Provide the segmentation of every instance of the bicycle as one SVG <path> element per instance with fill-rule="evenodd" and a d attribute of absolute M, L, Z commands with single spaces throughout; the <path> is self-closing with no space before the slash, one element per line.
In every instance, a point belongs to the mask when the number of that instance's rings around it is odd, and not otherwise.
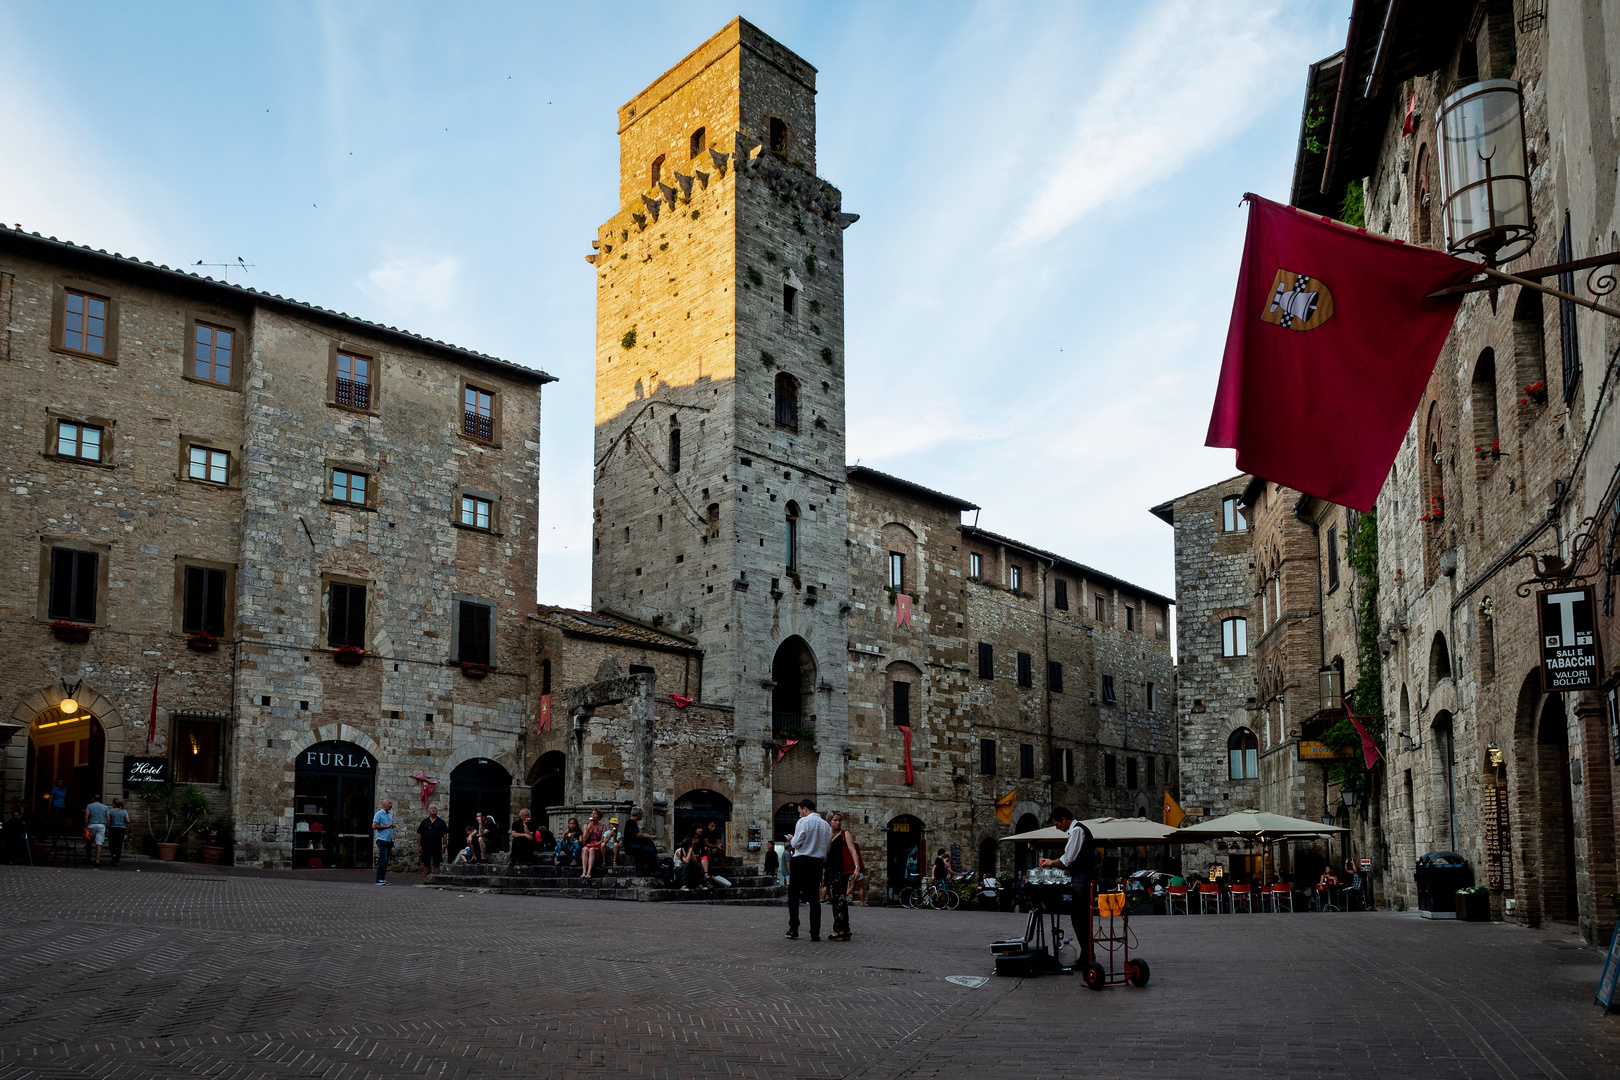
<path fill-rule="evenodd" d="M 901 904 L 906 907 L 916 909 L 926 906 L 938 910 L 954 910 L 960 905 L 960 896 L 946 884 L 942 884 L 931 879 L 925 879 L 918 888 L 914 889 L 909 887 L 903 890 L 900 897 Z"/>

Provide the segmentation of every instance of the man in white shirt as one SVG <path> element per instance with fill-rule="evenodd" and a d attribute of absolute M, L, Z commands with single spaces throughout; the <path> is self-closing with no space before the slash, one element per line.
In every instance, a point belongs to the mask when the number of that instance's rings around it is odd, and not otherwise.
<path fill-rule="evenodd" d="M 815 802 L 807 798 L 799 803 L 799 820 L 790 845 L 792 853 L 789 874 L 789 896 L 790 924 L 785 936 L 795 940 L 799 935 L 799 905 L 801 898 L 809 904 L 810 939 L 820 941 L 821 914 L 819 892 L 824 873 L 825 861 L 832 838 L 831 829 L 827 822 L 815 812 Z"/>
<path fill-rule="evenodd" d="M 1058 806 L 1051 813 L 1051 825 L 1069 834 L 1063 855 L 1056 859 L 1041 859 L 1038 864 L 1044 868 L 1062 868 L 1070 874 L 1073 901 L 1070 912 L 1080 954 L 1079 965 L 1089 964 L 1092 960 L 1091 907 L 1091 880 L 1096 860 L 1094 841 L 1089 831 L 1067 808 Z"/>

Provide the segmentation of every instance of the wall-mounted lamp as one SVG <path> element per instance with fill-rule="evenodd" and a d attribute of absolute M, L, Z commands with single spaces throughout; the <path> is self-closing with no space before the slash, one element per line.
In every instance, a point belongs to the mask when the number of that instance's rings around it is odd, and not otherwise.
<path fill-rule="evenodd" d="M 1531 209 L 1520 84 L 1510 79 L 1491 79 L 1467 85 L 1446 98 L 1441 106 L 1439 124 L 1444 221 L 1448 248 L 1453 254 L 1481 256 L 1491 266 L 1503 265 L 1528 252 L 1535 242 L 1536 231 Z"/>
<path fill-rule="evenodd" d="M 1401 732 L 1398 736 L 1398 740 L 1404 740 L 1407 745 L 1406 749 L 1410 751 L 1417 751 L 1422 745 L 1406 732 Z"/>
<path fill-rule="evenodd" d="M 1342 680 L 1341 674 L 1334 666 L 1324 666 L 1319 672 L 1320 709 L 1324 711 L 1340 710 L 1344 708 Z"/>
<path fill-rule="evenodd" d="M 1359 793 L 1353 789 L 1345 788 L 1341 793 L 1341 797 L 1344 804 L 1347 808 L 1353 809 L 1357 804 Z"/>
<path fill-rule="evenodd" d="M 1494 767 L 1499 767 L 1503 762 L 1504 755 L 1502 749 L 1494 742 L 1490 742 L 1487 747 L 1490 763 Z"/>

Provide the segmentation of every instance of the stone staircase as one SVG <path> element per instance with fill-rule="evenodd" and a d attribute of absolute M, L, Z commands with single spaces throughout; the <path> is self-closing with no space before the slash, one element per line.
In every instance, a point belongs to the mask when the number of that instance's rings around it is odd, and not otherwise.
<path fill-rule="evenodd" d="M 623 865 L 599 869 L 596 876 L 582 880 L 577 867 L 557 866 L 552 855 L 540 855 L 534 864 L 513 867 L 507 863 L 503 852 L 488 864 L 453 864 L 426 880 L 427 887 L 492 892 L 500 894 L 649 902 L 680 902 L 743 905 L 777 905 L 785 903 L 786 888 L 767 876 L 759 866 L 730 866 L 721 873 L 732 883 L 730 888 L 685 891 L 670 887 L 661 876 L 638 874 L 633 866 Z"/>

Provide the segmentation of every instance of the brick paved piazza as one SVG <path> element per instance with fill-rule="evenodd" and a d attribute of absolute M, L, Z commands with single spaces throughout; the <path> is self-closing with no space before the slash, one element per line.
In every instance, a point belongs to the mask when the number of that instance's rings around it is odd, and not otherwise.
<path fill-rule="evenodd" d="M 1154 974 L 1148 988 L 1088 992 L 1076 979 L 992 980 L 978 989 L 949 984 L 945 976 L 988 973 L 986 941 L 1022 930 L 1018 915 L 854 909 L 855 943 L 784 941 L 782 909 L 630 904 L 468 894 L 362 883 L 236 872 L 136 872 L 0 867 L 5 995 L 0 1000 L 0 1078 L 76 1076 L 157 1077 L 461 1077 L 616 1074 L 656 1077 L 1123 1076 L 1587 1077 L 1620 1075 L 1620 1014 L 1607 1020 L 1590 1004 L 1601 958 L 1569 935 L 1487 924 L 1427 923 L 1405 914 L 1252 915 L 1141 919 L 1135 924 Z"/>

